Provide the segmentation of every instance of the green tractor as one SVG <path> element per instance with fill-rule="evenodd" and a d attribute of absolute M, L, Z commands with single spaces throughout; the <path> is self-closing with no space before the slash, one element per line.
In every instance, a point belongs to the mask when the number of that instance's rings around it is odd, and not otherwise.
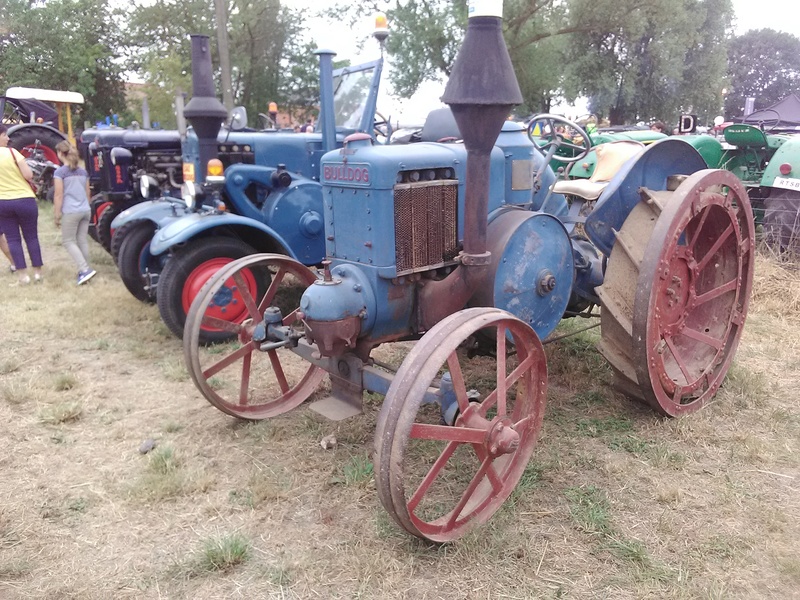
<path fill-rule="evenodd" d="M 719 166 L 734 173 L 746 186 L 756 214 L 756 220 L 763 225 L 764 240 L 771 246 L 780 252 L 800 253 L 800 134 L 794 132 L 796 128 L 782 129 L 774 126 L 766 132 L 757 126 L 743 123 L 730 125 L 723 130 L 724 141 L 724 153 Z"/>

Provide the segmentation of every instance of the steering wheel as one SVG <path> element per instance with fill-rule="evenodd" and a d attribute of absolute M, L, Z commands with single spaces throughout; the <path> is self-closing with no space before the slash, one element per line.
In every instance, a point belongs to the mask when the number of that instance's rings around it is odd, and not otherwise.
<path fill-rule="evenodd" d="M 385 140 L 387 144 L 393 132 L 393 128 L 391 127 L 390 120 L 383 116 L 380 112 L 376 111 L 373 126 L 374 137 L 382 136 Z"/>
<path fill-rule="evenodd" d="M 776 115 L 775 123 L 768 128 L 765 128 L 764 125 L 765 121 L 771 121 L 771 119 L 761 119 L 759 122 L 759 127 L 765 132 L 770 132 L 776 129 L 781 122 L 780 113 L 773 109 L 765 109 L 758 112 L 773 113 Z"/>
<path fill-rule="evenodd" d="M 574 153 L 571 157 L 560 154 L 554 158 L 563 163 L 574 163 L 584 158 L 590 152 L 593 142 L 585 130 L 575 123 L 557 115 L 545 114 L 540 114 L 533 117 L 527 128 L 527 133 L 532 142 L 546 155 L 545 164 L 549 163 L 559 149 L 567 149 Z M 539 134 L 534 134 L 538 127 Z"/>

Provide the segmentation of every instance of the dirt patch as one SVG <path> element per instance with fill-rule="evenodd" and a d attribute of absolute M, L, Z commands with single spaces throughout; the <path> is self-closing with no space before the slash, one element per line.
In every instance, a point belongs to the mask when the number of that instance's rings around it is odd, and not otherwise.
<path fill-rule="evenodd" d="M 93 263 L 100 275 L 80 289 L 45 207 L 42 220 L 46 283 L 25 288 L 6 287 L 12 276 L 2 276 L 0 344 L 0 592 L 2 598 L 557 598 L 707 598 L 800 597 L 800 562 L 795 549 L 800 530 L 800 414 L 797 410 L 800 325 L 793 298 L 790 306 L 770 292 L 770 282 L 793 276 L 760 262 L 755 300 L 734 369 L 717 399 L 697 415 L 666 421 L 611 389 L 611 372 L 594 349 L 596 330 L 547 346 L 550 378 L 544 429 L 521 485 L 489 524 L 453 544 L 435 547 L 403 534 L 378 503 L 370 462 L 380 398 L 367 398 L 364 415 L 339 423 L 328 422 L 303 406 L 284 416 L 260 423 L 239 422 L 214 409 L 199 395 L 183 367 L 181 345 L 160 322 L 156 307 L 141 304 L 126 292 L 108 256 L 93 245 Z M 339 441 L 335 450 L 322 450 L 319 441 L 332 433 Z M 157 445 L 147 456 L 137 450 L 149 438 Z"/>

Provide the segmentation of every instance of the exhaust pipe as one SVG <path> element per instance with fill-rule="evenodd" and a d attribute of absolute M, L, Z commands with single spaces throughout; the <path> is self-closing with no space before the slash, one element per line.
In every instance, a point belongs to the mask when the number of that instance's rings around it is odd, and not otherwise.
<path fill-rule="evenodd" d="M 491 262 L 491 255 L 487 248 L 488 199 L 489 193 L 490 153 L 511 109 L 522 102 L 522 96 L 502 34 L 502 0 L 469 0 L 469 21 L 464 40 L 441 100 L 450 106 L 467 150 L 467 172 L 465 186 L 464 247 L 460 257 L 461 265 L 442 281 L 428 282 L 420 292 L 420 323 L 424 329 L 428 329 L 448 315 L 464 307 L 482 282 Z"/>
<path fill-rule="evenodd" d="M 216 96 L 213 78 L 212 66 L 208 36 L 192 34 L 191 39 L 191 50 L 193 97 L 186 105 L 184 109 L 184 114 L 192 126 L 198 138 L 199 144 L 200 168 L 197 177 L 198 182 L 205 182 L 207 164 L 210 159 L 217 158 L 217 139 L 222 122 L 227 118 L 228 112 Z"/>

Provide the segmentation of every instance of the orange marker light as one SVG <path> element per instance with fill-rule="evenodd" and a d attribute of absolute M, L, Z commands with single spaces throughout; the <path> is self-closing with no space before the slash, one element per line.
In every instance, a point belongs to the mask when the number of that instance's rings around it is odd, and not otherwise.
<path fill-rule="evenodd" d="M 378 40 L 381 45 L 385 42 L 389 34 L 387 18 L 383 13 L 378 13 L 375 18 L 375 29 L 372 35 Z"/>
<path fill-rule="evenodd" d="M 268 111 L 271 112 L 278 112 L 278 108 L 277 103 L 273 102 L 270 102 L 268 106 Z"/>
<path fill-rule="evenodd" d="M 222 163 L 219 159 L 210 159 L 207 165 L 207 176 L 222 176 L 224 171 Z"/>

